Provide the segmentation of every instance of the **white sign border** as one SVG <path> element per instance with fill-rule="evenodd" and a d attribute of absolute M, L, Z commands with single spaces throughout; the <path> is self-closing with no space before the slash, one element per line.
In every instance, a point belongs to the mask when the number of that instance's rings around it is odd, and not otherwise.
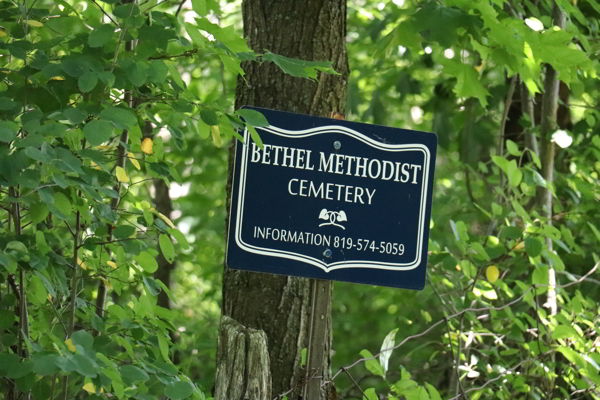
<path fill-rule="evenodd" d="M 424 154 L 424 167 L 417 242 L 416 257 L 411 263 L 387 263 L 375 261 L 353 260 L 344 260 L 329 264 L 316 258 L 292 252 L 255 246 L 245 243 L 242 238 L 242 229 L 248 158 L 248 154 L 250 146 L 250 138 L 247 128 L 244 132 L 244 142 L 241 163 L 240 180 L 234 233 L 235 241 L 240 248 L 251 253 L 294 260 L 318 267 L 327 273 L 334 270 L 346 268 L 363 268 L 393 270 L 411 270 L 419 267 L 422 257 L 423 241 L 425 218 L 425 209 L 427 200 L 430 157 L 430 152 L 426 145 L 418 144 L 389 144 L 376 141 L 366 135 L 343 126 L 335 125 L 323 126 L 302 130 L 291 131 L 271 125 L 258 128 L 279 136 L 294 138 L 302 138 L 325 133 L 340 133 L 351 137 L 379 150 L 393 152 L 421 150 Z M 235 174 L 234 181 L 232 186 L 235 187 Z"/>

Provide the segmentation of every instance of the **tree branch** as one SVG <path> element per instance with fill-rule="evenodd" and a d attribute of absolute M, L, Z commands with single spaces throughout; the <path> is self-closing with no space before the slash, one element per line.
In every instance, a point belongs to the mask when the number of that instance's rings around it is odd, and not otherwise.
<path fill-rule="evenodd" d="M 559 81 L 557 72 L 549 63 L 546 67 L 546 73 L 544 87 L 544 94 L 542 102 L 542 112 L 540 124 L 540 137 L 541 141 L 540 152 L 540 157 L 542 165 L 542 175 L 548 184 L 544 187 L 537 187 L 536 200 L 539 207 L 546 210 L 543 214 L 548 218 L 548 224 L 552 225 L 552 193 L 551 188 L 553 181 L 555 146 L 551 139 L 550 135 L 556 125 L 558 106 Z M 554 268 L 550 268 L 548 272 L 549 287 L 547 301 L 545 305 L 549 308 L 551 315 L 556 315 L 557 309 L 556 293 L 554 289 L 556 282 L 556 276 Z M 553 5 L 553 24 L 564 30 L 566 17 L 554 0 Z M 551 238 L 547 238 L 547 243 L 548 251 L 552 252 L 552 242 Z"/>

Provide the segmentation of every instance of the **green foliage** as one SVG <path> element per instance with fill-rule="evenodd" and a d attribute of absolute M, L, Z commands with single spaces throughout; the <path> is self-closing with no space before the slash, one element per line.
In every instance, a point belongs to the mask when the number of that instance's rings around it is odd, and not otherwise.
<path fill-rule="evenodd" d="M 423 292 L 417 293 L 336 283 L 333 300 L 334 370 L 357 361 L 357 347 L 363 358 L 382 347 L 385 333 L 398 328 L 397 341 L 385 377 L 367 361 L 358 365 L 353 373 L 365 394 L 343 373 L 335 377 L 336 387 L 343 397 L 360 398 L 374 394 L 392 399 L 487 398 L 596 398 L 598 353 L 590 336 L 598 330 L 597 273 L 597 206 L 600 142 L 597 138 L 597 67 L 598 32 L 590 18 L 600 16 L 591 2 L 556 2 L 568 13 L 566 29 L 552 28 L 552 2 L 480 1 L 412 1 L 380 3 L 368 1 L 349 9 L 349 50 L 351 75 L 347 118 L 438 133 L 440 158 L 437 166 L 429 247 L 428 282 Z M 547 63 L 557 70 L 561 81 L 570 85 L 570 93 L 558 102 L 569 103 L 559 114 L 570 114 L 570 121 L 559 120 L 560 128 L 569 132 L 574 142 L 566 149 L 557 147 L 553 181 L 546 181 L 540 156 L 526 146 L 525 135 L 532 133 L 539 140 L 541 95 L 536 96 L 535 121 L 522 111 L 520 78 L 529 97 L 542 92 Z M 549 188 L 553 197 L 552 220 L 535 199 L 540 188 Z M 558 314 L 552 315 L 547 307 L 548 293 L 557 294 Z M 536 32 L 524 22 L 527 17 L 539 20 L 544 27 Z M 556 276 L 557 287 L 548 288 L 552 269 Z M 507 98 L 513 79 L 515 91 Z"/>
<path fill-rule="evenodd" d="M 81 398 L 86 391 L 90 398 L 153 399 L 168 397 L 174 400 L 205 397 L 205 389 L 188 363 L 174 365 L 175 353 L 187 345 L 184 339 L 180 349 L 173 343 L 182 315 L 157 301 L 163 291 L 174 301 L 170 288 L 152 275 L 159 270 L 159 251 L 168 262 L 204 262 L 204 246 L 213 246 L 219 229 L 213 227 L 214 237 L 192 245 L 168 217 L 150 206 L 152 181 L 180 182 L 196 173 L 183 169 L 187 143 L 193 143 L 196 159 L 224 160 L 207 139 L 211 134 L 220 142 L 239 136 L 236 130 L 269 124 L 260 112 L 231 112 L 231 101 L 199 89 L 202 71 L 213 71 L 212 64 L 221 62 L 232 77 L 219 76 L 215 83 L 243 74 L 240 64 L 243 60 L 272 61 L 301 77 L 316 79 L 318 71 L 332 72 L 330 62 L 300 62 L 270 53 L 254 54 L 233 26 L 223 27 L 209 22 L 207 14 L 221 12 L 215 1 L 193 1 L 198 18 L 187 23 L 177 6 L 167 2 L 122 2 L 111 0 L 84 3 L 41 0 L 24 4 L 5 2 L 0 7 L 3 18 L 0 46 L 3 79 L 0 85 L 0 240 L 0 337 L 3 345 L 0 354 L 0 398 Z M 225 181 L 222 167 L 211 179 Z M 220 204 L 201 205 L 201 210 L 211 211 Z M 105 305 L 100 291 L 110 292 Z M 218 258 L 213 249 L 210 260 Z"/>

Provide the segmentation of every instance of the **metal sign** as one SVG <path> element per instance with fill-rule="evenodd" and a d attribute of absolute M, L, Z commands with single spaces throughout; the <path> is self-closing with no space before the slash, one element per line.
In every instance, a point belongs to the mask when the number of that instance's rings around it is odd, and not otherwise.
<path fill-rule="evenodd" d="M 260 272 L 397 287 L 420 290 L 424 287 L 426 270 L 428 238 L 437 143 L 436 134 L 253 108 L 264 114 L 270 125 L 257 130 L 264 144 L 262 149 L 252 141 L 249 131 L 244 133 L 244 143 L 237 141 L 226 262 L 229 268 Z"/>

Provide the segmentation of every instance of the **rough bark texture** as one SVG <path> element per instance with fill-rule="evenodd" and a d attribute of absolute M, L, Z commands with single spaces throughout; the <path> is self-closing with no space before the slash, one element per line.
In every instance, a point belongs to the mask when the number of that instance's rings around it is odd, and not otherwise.
<path fill-rule="evenodd" d="M 263 331 L 247 328 L 227 316 L 222 316 L 218 341 L 216 383 L 214 395 L 216 400 L 271 400 L 272 396 L 271 385 L 271 377 L 269 365 L 269 356 L 267 348 L 267 337 Z"/>
<path fill-rule="evenodd" d="M 308 0 L 300 1 L 278 0 L 244 0 L 242 5 L 244 25 L 244 35 L 253 50 L 261 53 L 267 50 L 280 55 L 307 60 L 330 60 L 340 76 L 321 75 L 318 82 L 296 78 L 283 74 L 277 66 L 271 63 L 247 63 L 243 66 L 246 73 L 246 81 L 238 77 L 236 96 L 236 108 L 247 105 L 328 117 L 335 113 L 344 114 L 346 104 L 348 64 L 345 46 L 346 20 L 346 0 Z M 298 389 L 288 399 L 297 399 L 300 392 L 303 373 L 300 363 L 300 350 L 307 347 L 310 310 L 310 281 L 306 279 L 260 274 L 230 270 L 226 267 L 224 276 L 222 312 L 248 327 L 262 330 L 267 334 L 273 384 L 273 396 L 294 388 Z M 329 311 L 328 316 L 328 329 L 324 365 L 325 378 L 330 373 L 331 315 Z M 231 168 L 234 148 L 230 148 L 230 172 L 229 176 L 227 210 L 230 202 Z"/>

